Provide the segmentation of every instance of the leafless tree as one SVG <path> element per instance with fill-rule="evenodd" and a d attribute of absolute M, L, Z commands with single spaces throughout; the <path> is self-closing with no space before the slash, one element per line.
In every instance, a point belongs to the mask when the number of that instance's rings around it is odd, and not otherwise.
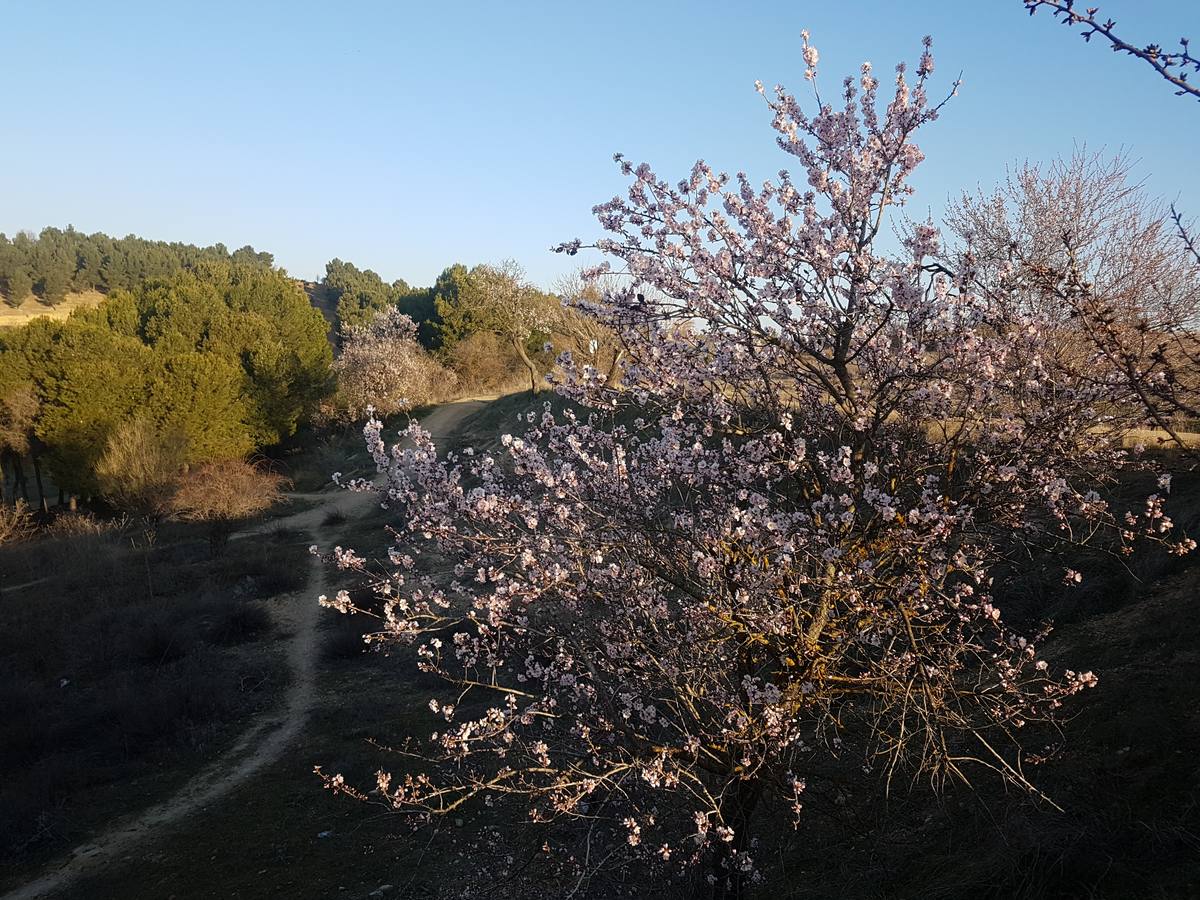
<path fill-rule="evenodd" d="M 622 362 L 627 352 L 616 332 L 590 311 L 602 303 L 606 292 L 614 290 L 614 285 L 606 283 L 604 279 L 586 278 L 578 271 L 562 277 L 555 286 L 555 293 L 562 299 L 562 307 L 552 324 L 555 334 L 565 339 L 576 362 L 592 366 L 610 387 L 619 381 Z"/>

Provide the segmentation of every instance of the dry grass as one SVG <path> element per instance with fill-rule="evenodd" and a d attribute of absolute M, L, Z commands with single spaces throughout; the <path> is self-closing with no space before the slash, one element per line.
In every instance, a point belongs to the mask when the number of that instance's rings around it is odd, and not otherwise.
<path fill-rule="evenodd" d="M 1176 430 L 1180 443 L 1176 442 L 1166 430 L 1155 428 L 1130 429 L 1122 437 L 1124 447 L 1131 448 L 1139 444 L 1149 449 L 1169 450 L 1179 450 L 1182 443 L 1182 448 L 1191 449 L 1200 448 L 1200 433 L 1193 430 Z M 958 437 L 964 425 L 963 421 L 958 419 L 928 421 L 925 426 L 927 435 L 930 440 L 937 441 L 953 439 Z M 1088 430 L 1088 434 L 1097 435 L 1112 432 L 1104 426 L 1096 426 Z"/>
<path fill-rule="evenodd" d="M 105 295 L 95 290 L 83 292 L 67 294 L 62 302 L 52 307 L 41 302 L 32 294 L 24 300 L 20 306 L 14 308 L 6 303 L 0 305 L 0 328 L 17 328 L 25 325 L 35 318 L 44 316 L 55 320 L 64 320 L 77 308 L 94 308 L 103 300 Z"/>
<path fill-rule="evenodd" d="M 1176 442 L 1166 431 L 1159 429 L 1134 429 L 1124 436 L 1124 447 L 1133 447 L 1139 444 L 1150 449 L 1178 450 L 1181 442 L 1183 448 L 1190 449 L 1200 448 L 1200 433 L 1185 431 L 1176 432 L 1180 442 Z"/>

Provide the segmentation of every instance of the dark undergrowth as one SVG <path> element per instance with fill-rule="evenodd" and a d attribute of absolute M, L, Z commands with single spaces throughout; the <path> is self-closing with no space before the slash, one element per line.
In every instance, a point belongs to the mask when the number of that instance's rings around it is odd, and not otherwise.
<path fill-rule="evenodd" d="M 10 864 L 30 863 L 83 837 L 88 828 L 113 815 L 135 812 L 136 780 L 145 774 L 156 780 L 177 768 L 184 775 L 215 751 L 232 724 L 266 704 L 286 679 L 283 663 L 259 643 L 275 633 L 268 598 L 303 587 L 310 564 L 301 537 L 287 532 L 260 539 L 234 539 L 214 558 L 201 526 L 170 524 L 151 536 L 136 530 L 47 538 L 0 549 L 0 566 L 8 589 L 0 597 L 0 752 L 0 859 Z"/>
<path fill-rule="evenodd" d="M 274 467 L 289 478 L 297 492 L 314 492 L 333 488 L 332 474 L 339 472 L 344 479 L 372 477 L 376 474 L 376 466 L 366 447 L 361 423 L 332 425 L 323 427 L 307 426 L 284 445 L 272 449 Z M 423 407 L 388 418 L 384 424 L 384 434 L 393 440 L 396 433 L 406 427 L 412 418 L 420 418 L 432 408 Z"/>

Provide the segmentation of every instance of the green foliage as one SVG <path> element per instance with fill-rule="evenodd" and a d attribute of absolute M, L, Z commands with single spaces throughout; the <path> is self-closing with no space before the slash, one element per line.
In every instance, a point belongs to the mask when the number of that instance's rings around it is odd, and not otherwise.
<path fill-rule="evenodd" d="M 367 325 L 379 314 L 395 304 L 399 294 L 373 270 L 360 270 L 355 265 L 335 258 L 327 264 L 324 285 L 336 296 L 339 328 L 342 332 Z M 407 285 L 400 280 L 403 290 L 407 290 Z"/>
<path fill-rule="evenodd" d="M 242 456 L 255 448 L 252 403 L 244 392 L 245 376 L 235 362 L 215 354 L 190 351 L 183 353 L 156 355 L 148 375 L 148 415 L 159 433 L 179 434 L 183 441 L 183 461 L 189 463 Z"/>
<path fill-rule="evenodd" d="M 94 468 L 112 431 L 146 406 L 151 350 L 134 338 L 125 337 L 82 322 L 61 323 L 38 318 L 5 340 L 12 349 L 5 352 L 0 364 L 25 371 L 38 392 L 42 407 L 35 425 L 36 436 L 50 448 L 51 465 L 64 486 L 87 492 L 95 490 Z"/>
<path fill-rule="evenodd" d="M 439 322 L 436 309 L 433 289 L 411 289 L 397 299 L 396 306 L 417 325 L 417 335 L 419 341 L 425 349 L 430 350 L 436 348 Z"/>
<path fill-rule="evenodd" d="M 463 266 L 454 266 L 444 272 L 435 291 L 435 303 L 440 322 L 440 333 L 443 346 L 448 347 L 472 334 L 487 332 L 523 346 L 534 336 L 543 337 L 549 334 L 559 307 L 559 301 L 554 295 L 543 292 L 527 281 L 522 270 L 512 261 L 497 266 L 479 265 L 468 271 Z"/>
<path fill-rule="evenodd" d="M 353 264 L 335 258 L 327 264 L 323 286 L 334 298 L 337 305 L 338 331 L 343 333 L 370 325 L 378 314 L 394 307 L 409 316 L 418 327 L 418 338 L 427 350 L 436 346 L 438 333 L 435 295 L 439 288 L 424 289 L 412 288 L 401 278 L 388 284 L 372 269 L 361 270 Z M 437 281 L 440 286 L 446 273 Z"/>
<path fill-rule="evenodd" d="M 446 271 L 445 290 L 434 295 L 443 355 L 452 359 L 457 344 L 474 334 L 492 334 L 510 349 L 529 373 L 531 389 L 536 393 L 542 386 L 542 367 L 537 359 L 538 349 L 548 338 L 560 312 L 558 297 L 539 290 L 526 279 L 524 273 L 516 263 L 509 261 L 498 266 L 478 265 L 468 272 L 459 266 Z"/>
<path fill-rule="evenodd" d="M 461 297 L 467 285 L 469 274 L 465 265 L 455 264 L 446 268 L 438 278 L 432 290 L 437 319 L 438 346 L 447 351 L 458 341 L 463 339 L 471 332 L 470 323 L 460 302 Z"/>
<path fill-rule="evenodd" d="M 33 280 L 28 271 L 21 267 L 8 269 L 5 278 L 7 284 L 5 301 L 15 307 L 20 305 L 33 289 Z"/>
<path fill-rule="evenodd" d="M 203 262 L 231 262 L 263 270 L 273 268 L 273 256 L 247 246 L 231 253 L 221 244 L 203 248 L 188 244 L 151 241 L 133 236 L 113 238 L 101 233 L 85 234 L 69 226 L 65 230 L 49 227 L 42 230 L 36 237 L 23 232 L 10 239 L 0 234 L 0 276 L 7 302 L 16 305 L 35 290 L 43 302 L 57 305 L 69 291 L 101 290 L 106 292 L 135 286 L 149 279 L 170 277 L 181 270 L 192 268 Z"/>
<path fill-rule="evenodd" d="M 58 304 L 64 299 L 71 284 L 71 272 L 64 265 L 57 265 L 47 270 L 40 282 L 40 293 L 44 302 L 53 306 Z"/>
<path fill-rule="evenodd" d="M 253 262 L 198 261 L 188 269 L 110 294 L 96 309 L 78 310 L 64 322 L 40 318 L 0 337 L 0 367 L 5 383 L 30 383 L 40 405 L 33 432 L 45 446 L 58 483 L 85 494 L 98 491 L 97 464 L 111 437 L 122 424 L 137 417 L 161 433 L 182 436 L 184 464 L 234 458 L 293 434 L 331 388 L 331 354 L 325 321 L 298 285 L 283 272 L 262 267 L 260 258 Z"/>

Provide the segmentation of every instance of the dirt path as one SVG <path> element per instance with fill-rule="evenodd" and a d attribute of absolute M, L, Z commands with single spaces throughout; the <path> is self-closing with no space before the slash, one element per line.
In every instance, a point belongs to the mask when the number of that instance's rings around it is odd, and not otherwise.
<path fill-rule="evenodd" d="M 91 842 L 74 849 L 71 854 L 37 879 L 3 896 L 0 900 L 33 900 L 60 892 L 81 876 L 119 863 L 139 845 L 159 837 L 165 829 L 178 825 L 230 792 L 279 757 L 303 729 L 313 705 L 319 652 L 317 626 L 320 609 L 314 598 L 325 591 L 325 567 L 315 558 L 307 585 L 276 612 L 282 624 L 291 634 L 287 656 L 291 684 L 280 708 L 261 717 L 241 735 L 235 745 L 190 779 L 178 792 L 162 802 L 96 836 Z M 375 494 L 332 489 L 326 492 L 292 495 L 296 498 L 319 501 L 317 505 L 291 516 L 275 519 L 238 534 L 234 538 L 248 538 L 281 527 L 303 531 L 306 542 L 325 546 L 336 541 L 338 525 L 325 527 L 322 523 L 333 511 L 350 518 L 365 513 L 377 502 Z M 487 402 L 482 398 L 441 405 L 421 421 L 439 443 L 454 433 L 464 419 Z"/>
<path fill-rule="evenodd" d="M 52 579 L 48 576 L 14 585 L 4 585 L 0 586 L 0 593 L 9 592 L 13 592 L 30 588 L 51 580 Z"/>

